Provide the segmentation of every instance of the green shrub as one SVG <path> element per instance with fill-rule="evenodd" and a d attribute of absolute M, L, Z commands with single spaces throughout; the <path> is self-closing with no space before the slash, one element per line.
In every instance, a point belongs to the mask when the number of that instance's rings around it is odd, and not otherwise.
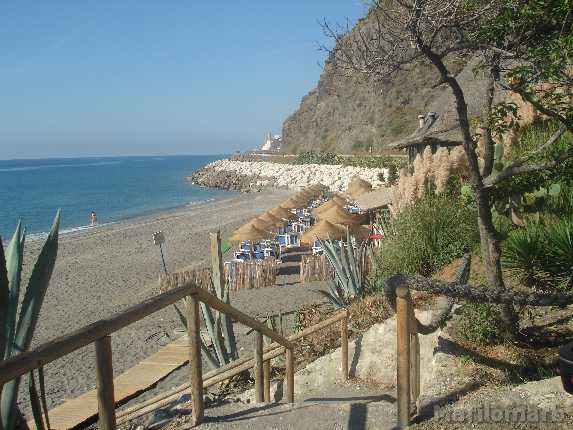
<path fill-rule="evenodd" d="M 499 306 L 486 303 L 478 303 L 468 302 L 463 306 L 459 320 L 456 326 L 456 331 L 460 336 L 473 343 L 480 345 L 490 345 L 500 343 L 503 339 L 502 335 L 499 328 L 502 327 Z"/>
<path fill-rule="evenodd" d="M 473 206 L 464 204 L 460 198 L 446 194 L 438 195 L 430 194 L 417 201 L 416 204 L 406 209 L 396 216 L 386 230 L 386 235 L 376 261 L 376 277 L 380 281 L 398 272 L 407 273 L 415 273 L 425 276 L 431 275 L 465 253 L 474 249 L 479 244 L 479 234 L 477 224 L 477 212 Z"/>
<path fill-rule="evenodd" d="M 502 264 L 527 287 L 547 289 L 566 287 L 572 288 L 573 252 L 573 221 L 569 219 L 562 219 L 550 224 L 543 224 L 533 223 L 511 232 L 502 247 Z"/>
<path fill-rule="evenodd" d="M 336 154 L 331 152 L 323 152 L 307 151 L 297 155 L 296 159 L 292 162 L 295 164 L 331 164 L 335 165 L 341 163 L 340 157 Z"/>

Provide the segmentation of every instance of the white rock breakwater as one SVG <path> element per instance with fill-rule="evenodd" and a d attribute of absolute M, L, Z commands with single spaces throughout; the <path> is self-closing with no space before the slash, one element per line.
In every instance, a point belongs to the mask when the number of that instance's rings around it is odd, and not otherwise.
<path fill-rule="evenodd" d="M 384 184 L 380 179 L 381 174 L 387 179 L 387 169 L 379 168 L 371 168 L 337 165 L 309 164 L 299 165 L 252 161 L 233 161 L 225 159 L 213 162 L 195 172 L 188 179 L 194 183 L 205 186 L 246 191 L 257 191 L 266 187 L 298 189 L 314 184 L 320 183 L 328 187 L 333 191 L 346 191 L 352 177 L 357 176 L 371 183 L 375 189 Z"/>

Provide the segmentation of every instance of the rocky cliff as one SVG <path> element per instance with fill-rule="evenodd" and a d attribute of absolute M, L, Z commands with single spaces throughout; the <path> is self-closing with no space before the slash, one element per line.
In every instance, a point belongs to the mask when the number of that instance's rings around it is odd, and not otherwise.
<path fill-rule="evenodd" d="M 357 73 L 349 76 L 343 74 L 327 61 L 316 87 L 303 97 L 299 109 L 284 121 L 282 133 L 283 137 L 283 152 L 296 153 L 308 150 L 353 153 L 365 152 L 372 145 L 374 152 L 382 152 L 387 145 L 412 133 L 416 128 L 418 123 L 417 116 L 428 112 L 436 100 L 443 96 L 444 91 L 450 91 L 443 86 L 436 87 L 438 77 L 432 65 L 422 64 L 414 66 L 412 70 L 399 72 L 381 82 L 372 82 Z M 453 73 L 459 73 L 464 69 L 465 61 L 462 57 L 452 61 L 449 65 Z M 369 18 L 365 18 L 357 25 L 367 25 Z"/>

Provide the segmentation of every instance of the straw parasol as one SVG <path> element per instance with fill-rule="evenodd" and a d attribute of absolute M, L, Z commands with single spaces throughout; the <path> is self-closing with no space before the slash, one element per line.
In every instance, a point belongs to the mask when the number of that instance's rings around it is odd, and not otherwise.
<path fill-rule="evenodd" d="M 340 206 L 345 206 L 347 203 L 348 205 L 348 200 L 342 196 L 338 194 L 336 194 L 330 199 L 335 202 Z"/>
<path fill-rule="evenodd" d="M 258 219 L 268 223 L 270 225 L 274 227 L 284 226 L 286 222 L 285 220 L 279 217 L 276 217 L 268 211 L 263 214 L 256 219 Z"/>
<path fill-rule="evenodd" d="M 303 243 L 313 243 L 316 239 L 327 240 L 341 240 L 345 238 L 347 234 L 346 228 L 340 225 L 336 225 L 326 220 L 321 220 L 302 235 L 300 241 Z"/>
<path fill-rule="evenodd" d="M 249 223 L 234 232 L 230 239 L 232 241 L 254 241 L 266 239 L 270 237 L 271 233 L 267 231 L 260 229 Z"/>
<path fill-rule="evenodd" d="M 262 220 L 258 218 L 254 218 L 248 222 L 237 229 L 235 232 L 248 230 L 250 227 L 254 227 L 259 230 L 264 231 L 269 231 L 274 227 L 268 222 Z"/>
<path fill-rule="evenodd" d="M 294 209 L 301 208 L 308 202 L 306 201 L 301 201 L 303 200 L 296 196 L 292 196 L 294 197 L 291 197 L 280 205 L 280 207 L 287 209 Z"/>
<path fill-rule="evenodd" d="M 343 208 L 337 205 L 336 205 L 322 212 L 317 215 L 321 220 L 327 220 L 332 223 L 337 224 L 347 225 L 356 224 L 360 224 L 362 220 L 362 217 L 353 215 L 351 214 Z"/>
<path fill-rule="evenodd" d="M 372 191 L 372 184 L 357 176 L 354 176 L 351 180 L 348 187 L 347 194 L 351 196 L 354 199 L 358 198 L 359 196 L 368 192 Z"/>
<path fill-rule="evenodd" d="M 286 208 L 278 206 L 268 211 L 271 214 L 277 218 L 287 220 L 293 219 L 297 218 L 297 216 Z"/>
<path fill-rule="evenodd" d="M 317 217 L 323 212 L 330 209 L 335 206 L 340 206 L 336 201 L 332 200 L 328 200 L 328 201 L 319 206 L 312 211 L 312 214 L 316 217 Z"/>

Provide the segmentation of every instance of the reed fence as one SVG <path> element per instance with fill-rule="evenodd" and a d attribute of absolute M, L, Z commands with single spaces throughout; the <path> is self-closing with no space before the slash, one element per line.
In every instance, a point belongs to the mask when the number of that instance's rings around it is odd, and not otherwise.
<path fill-rule="evenodd" d="M 325 255 L 303 255 L 301 259 L 300 268 L 300 277 L 301 283 L 316 281 L 321 281 L 333 279 L 334 275 L 334 270 Z"/>
<path fill-rule="evenodd" d="M 199 287 L 211 291 L 213 283 L 212 278 L 212 272 L 211 268 L 204 267 L 200 268 L 169 273 L 162 273 L 159 278 L 160 292 L 164 292 L 177 287 L 178 286 L 186 284 L 190 282 Z"/>
<path fill-rule="evenodd" d="M 231 291 L 243 289 L 249 289 L 262 288 L 275 285 L 278 271 L 278 262 L 273 258 L 262 260 L 258 260 L 250 262 L 230 262 L 225 264 L 225 278 L 229 286 Z"/>

